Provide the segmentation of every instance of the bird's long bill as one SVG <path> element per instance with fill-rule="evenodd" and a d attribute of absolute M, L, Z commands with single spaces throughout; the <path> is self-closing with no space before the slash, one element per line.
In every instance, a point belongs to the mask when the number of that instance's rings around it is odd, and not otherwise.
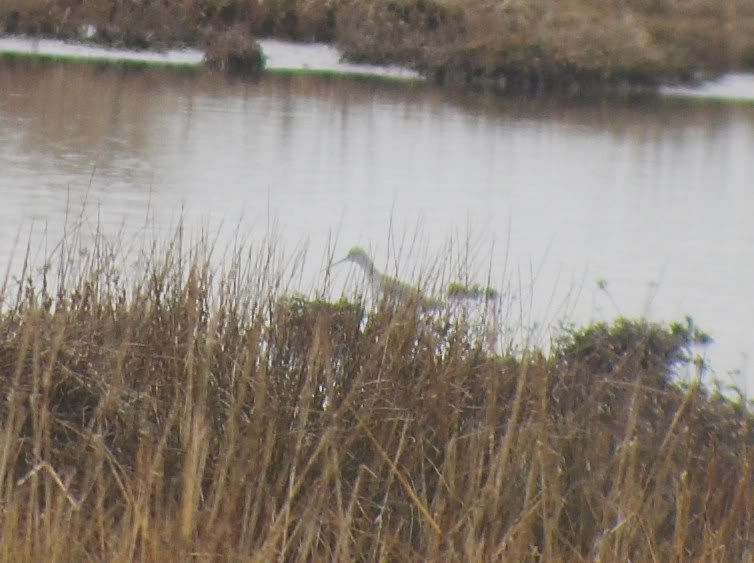
<path fill-rule="evenodd" d="M 336 266 L 344 263 L 348 261 L 348 258 L 344 258 L 342 259 L 337 261 L 331 264 L 331 266 Z"/>

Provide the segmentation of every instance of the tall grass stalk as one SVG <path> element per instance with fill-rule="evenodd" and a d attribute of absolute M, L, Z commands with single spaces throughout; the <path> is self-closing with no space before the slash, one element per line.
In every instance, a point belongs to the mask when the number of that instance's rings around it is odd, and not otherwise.
<path fill-rule="evenodd" d="M 138 267 L 125 272 L 122 258 L 98 236 L 86 256 L 68 244 L 60 265 L 36 271 L 28 256 L 18 278 L 10 278 L 0 318 L 0 384 L 5 399 L 0 406 L 0 559 L 8 561 L 376 560 L 517 561 L 596 560 L 604 561 L 743 560 L 750 554 L 754 528 L 752 509 L 752 418 L 745 405 L 709 391 L 697 381 L 683 387 L 673 376 L 690 363 L 689 352 L 699 335 L 690 323 L 666 326 L 627 320 L 565 332 L 546 353 L 534 347 L 502 353 L 487 345 L 489 328 L 451 310 L 427 313 L 406 306 L 342 299 L 336 302 L 286 295 L 285 288 L 301 257 L 286 262 L 271 242 L 252 250 L 240 244 L 228 251 L 225 268 L 213 266 L 217 251 L 207 238 L 188 245 L 181 232 L 161 250 L 156 244 L 142 254 Z"/>

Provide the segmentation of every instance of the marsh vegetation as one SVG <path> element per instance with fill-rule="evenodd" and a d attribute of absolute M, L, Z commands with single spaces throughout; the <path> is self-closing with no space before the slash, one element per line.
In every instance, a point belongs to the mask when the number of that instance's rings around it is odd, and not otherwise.
<path fill-rule="evenodd" d="M 535 346 L 497 351 L 486 345 L 484 329 L 463 314 L 376 303 L 373 307 L 347 296 L 338 301 L 287 295 L 284 262 L 272 245 L 232 248 L 222 269 L 213 265 L 211 244 L 188 245 L 178 239 L 142 253 L 138 268 L 124 269 L 120 252 L 102 239 L 85 252 L 63 245 L 53 261 L 39 271 L 28 261 L 3 283 L 0 323 L 0 385 L 5 400 L 0 407 L 0 558 L 17 561 L 340 560 L 548 561 L 563 560 L 744 560 L 752 539 L 752 419 L 743 400 L 731 400 L 699 384 L 704 365 L 694 362 L 693 347 L 706 339 L 690 322 L 665 326 L 631 319 L 565 331 L 546 354 Z"/>

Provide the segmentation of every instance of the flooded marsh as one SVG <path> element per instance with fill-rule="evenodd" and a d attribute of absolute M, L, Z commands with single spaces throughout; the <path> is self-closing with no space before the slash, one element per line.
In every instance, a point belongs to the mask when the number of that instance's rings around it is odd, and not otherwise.
<path fill-rule="evenodd" d="M 620 315 L 645 315 L 666 321 L 690 315 L 717 340 L 709 353 L 720 376 L 732 369 L 743 369 L 754 344 L 748 325 L 754 311 L 748 288 L 754 286 L 754 269 L 747 257 L 754 246 L 754 231 L 747 215 L 754 204 L 754 108 L 749 105 L 707 104 L 654 98 L 610 103 L 568 103 L 508 100 L 439 91 L 430 86 L 290 75 L 247 81 L 192 70 L 140 69 L 18 61 L 0 65 L 0 134 L 2 258 L 9 257 L 18 231 L 55 241 L 76 209 L 87 202 L 89 219 L 110 234 L 142 236 L 146 224 L 173 227 L 181 216 L 192 226 L 238 225 L 249 238 L 265 233 L 273 222 L 290 245 L 307 244 L 316 263 L 334 232 L 344 250 L 355 244 L 369 247 L 381 268 L 391 252 L 388 231 L 404 237 L 421 231 L 425 251 L 436 254 L 450 238 L 471 236 L 477 245 L 477 283 L 491 273 L 493 286 L 508 286 L 513 273 L 516 297 L 527 306 L 526 319 L 546 327 L 565 319 L 580 323 Z M 318 266 L 310 265 L 305 289 L 316 284 Z"/>

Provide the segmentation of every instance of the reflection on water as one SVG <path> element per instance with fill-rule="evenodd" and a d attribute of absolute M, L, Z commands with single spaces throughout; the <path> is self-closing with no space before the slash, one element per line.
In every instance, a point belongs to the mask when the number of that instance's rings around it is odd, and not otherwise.
<path fill-rule="evenodd" d="M 692 87 L 674 86 L 667 86 L 660 89 L 661 93 L 670 96 L 692 98 L 704 98 L 726 100 L 731 101 L 754 102 L 754 74 L 736 73 L 730 73 L 717 79 L 704 82 L 697 86 Z"/>
<path fill-rule="evenodd" d="M 424 251 L 438 251 L 450 236 L 469 236 L 480 248 L 475 266 L 482 275 L 492 255 L 493 280 L 510 279 L 526 313 L 544 322 L 568 315 L 579 322 L 621 313 L 673 320 L 689 313 L 720 342 L 711 353 L 719 371 L 745 366 L 744 354 L 754 351 L 751 321 L 754 316 L 754 227 L 750 218 L 754 203 L 754 108 L 652 101 L 621 104 L 559 105 L 451 95 L 426 87 L 303 77 L 269 77 L 257 82 L 227 79 L 189 70 L 129 70 L 71 64 L 4 64 L 0 67 L 0 260 L 7 260 L 16 232 L 33 224 L 53 241 L 61 233 L 67 212 L 86 200 L 92 213 L 111 232 L 138 233 L 151 213 L 156 225 L 166 225 L 183 214 L 189 224 L 237 224 L 252 237 L 264 232 L 272 216 L 291 245 L 306 241 L 317 263 L 332 232 L 339 236 L 339 252 L 355 244 L 372 247 L 378 262 L 385 264 L 389 250 L 388 231 L 421 235 Z M 607 280 L 608 294 L 598 288 L 597 280 Z"/>

